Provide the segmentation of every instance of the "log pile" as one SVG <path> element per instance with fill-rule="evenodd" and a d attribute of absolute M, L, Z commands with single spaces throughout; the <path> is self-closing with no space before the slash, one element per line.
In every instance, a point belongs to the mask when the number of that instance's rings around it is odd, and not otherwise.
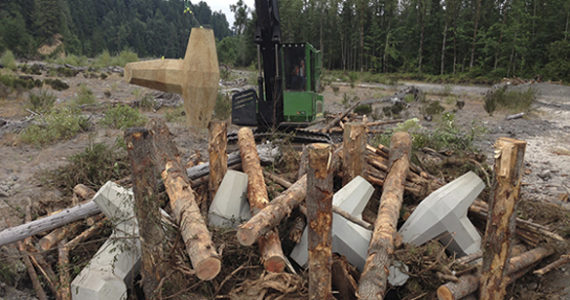
<path fill-rule="evenodd" d="M 524 142 L 501 139 L 496 145 L 503 151 L 497 158 L 490 204 L 478 198 L 469 208 L 469 216 L 480 232 L 485 232 L 482 251 L 459 258 L 445 251 L 446 245 L 433 241 L 420 247 L 403 244 L 397 228 L 406 217 L 402 206 L 413 208 L 428 195 L 447 183 L 435 174 L 430 174 L 411 161 L 411 138 L 405 133 L 394 133 L 390 147 L 368 145 L 366 136 L 367 122 L 343 123 L 347 113 L 325 129 L 329 131 L 339 126 L 344 132 L 344 143 L 335 145 L 314 144 L 306 146 L 299 163 L 299 170 L 288 174 L 264 166 L 265 162 L 249 128 L 240 128 L 238 135 L 239 151 L 227 154 L 226 123 L 211 122 L 208 148 L 209 160 L 202 164 L 196 162 L 187 171 L 180 151 L 173 142 L 168 128 L 162 121 L 152 120 L 146 128 L 130 129 L 125 134 L 131 163 L 134 204 L 142 244 L 141 289 L 147 298 L 163 299 L 174 298 L 182 294 L 215 298 L 247 298 L 265 296 L 320 299 L 383 299 L 393 291 L 410 299 L 428 298 L 459 299 L 466 297 L 503 298 L 507 286 L 523 276 L 542 276 L 569 263 L 568 253 L 559 256 L 561 244 L 567 247 L 566 239 L 545 225 L 516 217 L 516 198 L 521 188 L 519 177 Z M 91 201 L 95 192 L 81 184 L 73 189 L 73 207 L 32 221 L 29 209 L 26 224 L 0 231 L 0 245 L 15 243 L 38 299 L 71 299 L 70 284 L 75 257 L 84 253 L 94 254 L 95 247 L 89 247 L 90 243 L 100 245 L 109 223 L 100 213 L 100 209 Z M 235 229 L 208 226 L 208 209 L 229 167 L 247 173 L 247 199 L 252 215 Z M 333 213 L 371 232 L 366 261 L 361 273 L 341 254 L 332 252 Z M 361 176 L 375 187 L 375 201 L 379 200 L 379 207 L 367 207 L 367 213 L 376 217 L 368 223 L 332 203 L 334 193 L 357 176 Z M 395 259 L 407 265 L 410 284 L 422 286 L 421 291 L 391 285 L 388 279 Z M 291 263 L 287 256 L 295 244 L 300 243 L 305 229 L 308 241 L 307 276 L 302 276 L 303 267 Z"/>

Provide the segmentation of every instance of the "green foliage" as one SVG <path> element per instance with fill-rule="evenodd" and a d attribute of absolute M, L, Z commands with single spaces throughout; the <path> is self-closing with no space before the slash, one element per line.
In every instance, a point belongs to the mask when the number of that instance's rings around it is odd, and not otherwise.
<path fill-rule="evenodd" d="M 44 80 L 44 83 L 47 84 L 52 87 L 52 89 L 59 91 L 65 90 L 69 88 L 69 86 L 66 82 L 62 81 L 59 79 L 52 79 L 48 78 Z"/>
<path fill-rule="evenodd" d="M 98 68 L 103 68 L 111 66 L 119 66 L 124 67 L 127 63 L 131 62 L 135 62 L 139 60 L 137 53 L 131 50 L 127 49 L 122 51 L 116 56 L 112 56 L 108 50 L 105 50 L 100 54 L 96 57 L 92 65 L 93 67 Z"/>
<path fill-rule="evenodd" d="M 88 66 L 88 59 L 86 56 L 82 55 L 75 55 L 71 54 L 64 57 L 57 58 L 54 63 L 60 64 L 62 65 L 67 64 L 75 66 Z"/>
<path fill-rule="evenodd" d="M 230 95 L 225 95 L 221 93 L 218 93 L 218 95 L 216 99 L 216 103 L 214 109 L 214 117 L 220 120 L 225 120 L 229 118 L 231 114 L 231 100 L 229 96 Z"/>
<path fill-rule="evenodd" d="M 570 60 L 568 59 L 570 56 L 570 41 L 566 40 L 562 40 L 551 43 L 548 47 L 548 54 L 550 62 L 545 66 L 543 72 L 546 78 L 556 80 L 562 80 L 569 84 L 570 80 Z"/>
<path fill-rule="evenodd" d="M 2 55 L 0 58 L 0 65 L 4 66 L 4 67 L 14 71 L 17 69 L 17 66 L 14 55 L 11 50 L 6 50 Z"/>
<path fill-rule="evenodd" d="M 434 149 L 437 151 L 444 150 L 451 150 L 461 152 L 474 150 L 473 141 L 479 136 L 485 133 L 485 129 L 477 124 L 472 124 L 468 133 L 460 129 L 455 122 L 455 114 L 447 112 L 441 115 L 441 120 L 435 130 L 429 131 L 421 126 L 417 118 L 411 119 L 404 122 L 395 127 L 392 131 L 380 134 L 374 137 L 372 143 L 375 145 L 381 144 L 388 146 L 393 132 L 404 131 L 410 134 L 412 141 L 412 147 L 414 151 L 426 147 Z"/>
<path fill-rule="evenodd" d="M 121 148 L 117 146 L 111 147 L 101 143 L 90 144 L 83 152 L 70 156 L 68 164 L 51 171 L 45 173 L 42 179 L 51 186 L 58 188 L 66 194 L 70 194 L 74 186 L 80 183 L 91 187 L 97 189 L 109 180 L 115 180 L 123 178 L 128 175 L 129 171 L 127 156 L 125 151 Z"/>
<path fill-rule="evenodd" d="M 79 90 L 79 91 L 73 101 L 75 104 L 80 105 L 89 105 L 94 104 L 96 103 L 96 99 L 94 94 L 93 93 L 85 84 L 81 84 Z"/>
<path fill-rule="evenodd" d="M 526 91 L 512 90 L 508 90 L 506 85 L 490 91 L 485 94 L 484 109 L 491 115 L 497 108 L 504 108 L 510 111 L 525 112 L 529 110 L 536 97 L 536 91 L 529 87 Z"/>
<path fill-rule="evenodd" d="M 425 107 L 424 105 L 424 110 L 425 114 L 432 116 L 441 114 L 445 109 L 441 105 L 439 101 L 433 101 L 429 102 Z"/>
<path fill-rule="evenodd" d="M 33 144 L 38 146 L 55 142 L 60 140 L 73 138 L 78 133 L 87 131 L 89 128 L 89 123 L 87 118 L 80 115 L 80 111 L 69 107 L 63 107 L 53 110 L 39 119 L 37 124 L 33 124 L 23 130 L 20 135 L 21 139 L 24 143 Z"/>
<path fill-rule="evenodd" d="M 30 108 L 34 111 L 42 114 L 50 111 L 54 104 L 56 100 L 56 96 L 49 92 L 44 90 L 40 90 L 38 94 L 34 93 L 30 93 L 29 98 Z"/>
<path fill-rule="evenodd" d="M 101 124 L 111 128 L 118 129 L 126 129 L 130 127 L 143 126 L 148 119 L 137 110 L 129 106 L 123 105 L 119 105 L 114 107 L 107 110 L 104 117 L 101 121 Z"/>

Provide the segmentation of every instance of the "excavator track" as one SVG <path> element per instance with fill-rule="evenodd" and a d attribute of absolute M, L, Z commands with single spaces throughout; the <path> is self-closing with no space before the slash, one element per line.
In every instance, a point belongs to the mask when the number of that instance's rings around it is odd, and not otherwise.
<path fill-rule="evenodd" d="M 253 131 L 255 140 L 259 142 L 263 140 L 290 139 L 292 143 L 302 144 L 315 143 L 325 143 L 329 144 L 333 143 L 332 139 L 328 134 L 317 132 L 309 131 L 298 128 L 290 131 L 263 131 L 257 129 Z M 237 132 L 232 132 L 227 135 L 228 143 L 237 143 Z"/>

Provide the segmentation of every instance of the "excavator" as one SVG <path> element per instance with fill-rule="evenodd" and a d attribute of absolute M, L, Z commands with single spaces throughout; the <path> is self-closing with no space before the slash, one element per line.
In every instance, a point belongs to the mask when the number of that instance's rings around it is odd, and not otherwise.
<path fill-rule="evenodd" d="M 257 59 L 258 71 L 257 90 L 249 89 L 232 95 L 232 123 L 241 126 L 257 126 L 256 134 L 280 131 L 294 132 L 297 139 L 309 142 L 330 142 L 330 136 L 303 130 L 318 118 L 323 116 L 324 97 L 318 94 L 318 90 L 322 65 L 322 53 L 308 42 L 298 43 L 281 43 L 281 33 L 279 13 L 277 0 L 256 0 L 255 5 L 257 20 L 254 40 L 257 46 Z"/>

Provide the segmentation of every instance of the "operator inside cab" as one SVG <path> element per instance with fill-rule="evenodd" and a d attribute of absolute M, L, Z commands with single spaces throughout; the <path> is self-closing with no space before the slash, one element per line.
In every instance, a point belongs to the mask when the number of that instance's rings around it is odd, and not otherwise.
<path fill-rule="evenodd" d="M 287 71 L 286 82 L 286 89 L 289 90 L 300 91 L 304 91 L 306 87 L 306 65 L 304 57 L 304 48 L 300 47 L 289 47 L 284 49 L 285 57 L 285 62 L 286 66 L 285 71 Z"/>

